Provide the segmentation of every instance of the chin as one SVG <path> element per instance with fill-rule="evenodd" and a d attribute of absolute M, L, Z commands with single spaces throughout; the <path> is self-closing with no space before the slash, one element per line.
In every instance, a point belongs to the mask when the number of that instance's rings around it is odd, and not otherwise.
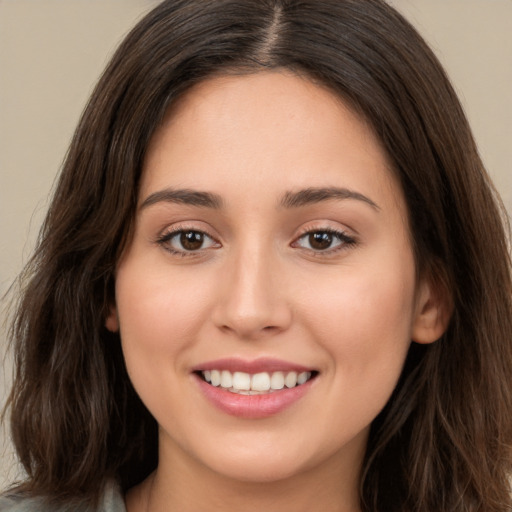
<path fill-rule="evenodd" d="M 254 483 L 269 483 L 287 480 L 320 466 L 333 457 L 333 446 L 325 447 L 317 446 L 315 450 L 315 443 L 304 441 L 287 446 L 283 439 L 251 439 L 252 443 L 237 441 L 235 435 L 230 447 L 227 443 L 213 447 L 211 451 L 207 449 L 202 452 L 202 462 L 214 472 L 226 478 L 241 482 Z"/>
<path fill-rule="evenodd" d="M 250 459 L 239 459 L 226 461 L 222 466 L 217 464 L 210 468 L 215 472 L 231 480 L 235 480 L 241 482 L 257 484 L 258 483 L 265 484 L 282 481 L 295 476 L 304 471 L 303 464 L 298 461 L 286 460 L 279 460 L 266 458 L 262 460 L 261 456 Z"/>

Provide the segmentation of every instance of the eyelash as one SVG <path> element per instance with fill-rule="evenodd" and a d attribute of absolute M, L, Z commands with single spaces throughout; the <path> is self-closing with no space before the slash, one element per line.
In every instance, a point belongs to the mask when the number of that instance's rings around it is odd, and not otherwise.
<path fill-rule="evenodd" d="M 181 257 L 195 257 L 199 256 L 201 252 L 208 248 L 202 247 L 196 250 L 176 249 L 172 247 L 171 242 L 175 237 L 186 234 L 194 234 L 202 236 L 203 238 L 208 238 L 213 242 L 212 246 L 217 244 L 220 245 L 210 234 L 203 230 L 179 226 L 171 231 L 163 233 L 155 242 L 173 255 Z"/>
<path fill-rule="evenodd" d="M 326 235 L 333 238 L 337 239 L 339 243 L 337 246 L 324 249 L 303 248 L 312 253 L 315 257 L 330 256 L 347 249 L 357 244 L 357 240 L 343 231 L 330 228 L 320 228 L 318 229 L 307 229 L 292 243 L 292 247 L 296 247 L 300 240 L 303 240 L 316 234 Z"/>
<path fill-rule="evenodd" d="M 221 245 L 210 235 L 206 231 L 197 229 L 180 226 L 172 230 L 161 235 L 155 242 L 173 255 L 181 257 L 196 257 L 200 255 L 202 251 L 211 248 L 217 248 Z M 357 244 L 357 240 L 342 230 L 336 230 L 329 228 L 318 229 L 309 229 L 302 232 L 291 245 L 293 247 L 301 248 L 311 253 L 316 257 L 328 257 Z M 173 248 L 170 242 L 176 237 L 184 235 L 189 234 L 201 235 L 203 242 L 205 238 L 210 239 L 212 243 L 208 248 L 201 247 L 196 250 L 178 249 Z M 300 241 L 317 234 L 326 235 L 338 240 L 338 245 L 324 249 L 318 249 L 302 247 L 299 244 Z M 309 241 L 311 246 L 311 239 Z"/>

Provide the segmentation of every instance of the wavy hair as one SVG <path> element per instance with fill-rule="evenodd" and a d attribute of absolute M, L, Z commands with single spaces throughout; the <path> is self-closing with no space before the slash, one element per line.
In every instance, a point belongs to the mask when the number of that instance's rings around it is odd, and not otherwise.
<path fill-rule="evenodd" d="M 96 501 L 108 478 L 118 478 L 125 489 L 142 480 L 157 465 L 157 426 L 131 386 L 123 361 L 119 337 L 105 329 L 105 319 L 112 302 L 116 262 L 131 236 L 143 161 L 150 139 L 170 105 L 195 84 L 214 75 L 285 68 L 328 87 L 367 120 L 385 149 L 403 190 L 408 209 L 418 273 L 428 276 L 450 295 L 454 310 L 448 330 L 438 342 L 424 347 L 412 343 L 399 383 L 388 404 L 372 424 L 360 487 L 361 506 L 364 511 L 510 512 L 510 489 L 512 429 L 512 296 L 511 269 L 503 210 L 481 161 L 463 110 L 439 62 L 414 28 L 382 0 L 165 0 L 139 22 L 122 43 L 98 83 L 77 127 L 33 256 L 23 274 L 10 337 L 15 356 L 15 381 L 8 401 L 13 441 L 28 476 L 21 489 L 60 500 Z"/>

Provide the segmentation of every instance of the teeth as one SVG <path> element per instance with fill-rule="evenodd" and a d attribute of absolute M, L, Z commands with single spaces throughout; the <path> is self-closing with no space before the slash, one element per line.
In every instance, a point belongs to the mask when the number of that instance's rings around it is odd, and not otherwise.
<path fill-rule="evenodd" d="M 309 372 L 303 372 L 299 374 L 297 378 L 297 384 L 300 385 L 305 383 L 310 377 L 310 376 Z"/>
<path fill-rule="evenodd" d="M 270 379 L 270 385 L 271 389 L 280 390 L 278 389 L 283 389 L 285 384 L 285 378 L 283 372 L 276 372 L 274 373 L 273 373 Z"/>
<path fill-rule="evenodd" d="M 304 384 L 311 378 L 311 372 L 304 372 L 298 373 L 293 371 L 289 372 L 278 371 L 273 373 L 263 372 L 252 375 L 244 372 L 236 372 L 232 373 L 226 370 L 207 370 L 202 372 L 204 379 L 212 385 L 217 387 L 219 386 L 235 393 L 250 395 L 251 394 L 261 394 L 283 389 L 284 387 L 289 388 Z"/>
<path fill-rule="evenodd" d="M 231 388 L 233 384 L 233 381 L 232 374 L 228 371 L 225 370 L 221 372 L 221 376 L 220 387 L 227 388 Z"/>
<path fill-rule="evenodd" d="M 297 373 L 295 372 L 291 372 L 287 374 L 285 378 L 285 384 L 287 388 L 291 388 L 296 386 L 297 384 Z"/>
<path fill-rule="evenodd" d="M 216 370 L 212 370 L 211 373 L 211 384 L 214 386 L 219 386 L 221 382 L 221 375 L 220 371 Z"/>
<path fill-rule="evenodd" d="M 262 373 L 254 374 L 251 380 L 251 389 L 255 391 L 268 391 L 271 386 L 271 379 L 269 374 L 265 372 Z"/>
<path fill-rule="evenodd" d="M 251 389 L 251 378 L 249 374 L 241 372 L 234 372 L 232 382 L 232 387 L 239 390 L 247 391 Z"/>

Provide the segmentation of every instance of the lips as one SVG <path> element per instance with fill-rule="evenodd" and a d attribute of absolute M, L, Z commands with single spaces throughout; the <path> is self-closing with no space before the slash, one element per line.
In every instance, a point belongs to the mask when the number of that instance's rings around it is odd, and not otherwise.
<path fill-rule="evenodd" d="M 314 369 L 280 360 L 270 359 L 261 359 L 253 361 L 249 361 L 234 359 L 224 359 L 205 363 L 194 369 L 193 373 L 203 394 L 212 404 L 225 413 L 242 418 L 262 418 L 274 415 L 286 409 L 297 401 L 307 393 L 318 374 Z"/>

